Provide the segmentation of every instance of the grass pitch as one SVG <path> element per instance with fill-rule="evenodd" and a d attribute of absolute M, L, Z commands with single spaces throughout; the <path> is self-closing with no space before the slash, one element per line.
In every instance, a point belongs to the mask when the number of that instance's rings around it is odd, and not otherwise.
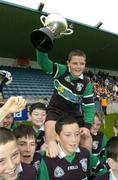
<path fill-rule="evenodd" d="M 114 123 L 114 119 L 118 118 L 118 114 L 110 114 L 106 116 L 105 124 L 105 128 L 102 124 L 101 129 L 101 131 L 106 135 L 107 139 L 112 138 L 110 137 L 114 136 L 113 129 Z"/>

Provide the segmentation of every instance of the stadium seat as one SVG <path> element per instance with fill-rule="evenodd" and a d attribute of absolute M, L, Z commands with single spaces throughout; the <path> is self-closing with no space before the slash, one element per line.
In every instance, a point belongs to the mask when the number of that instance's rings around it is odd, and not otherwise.
<path fill-rule="evenodd" d="M 51 96 L 53 92 L 53 79 L 50 75 L 46 74 L 41 70 L 37 69 L 26 68 L 10 67 L 9 67 L 4 66 L 0 68 L 8 71 L 11 72 L 13 79 L 12 83 L 10 85 L 6 86 L 4 86 L 3 91 L 3 95 L 4 99 L 8 99 L 9 97 L 14 95 L 15 96 L 21 95 L 26 98 L 28 97 L 31 98 L 40 98 L 43 96 Z"/>

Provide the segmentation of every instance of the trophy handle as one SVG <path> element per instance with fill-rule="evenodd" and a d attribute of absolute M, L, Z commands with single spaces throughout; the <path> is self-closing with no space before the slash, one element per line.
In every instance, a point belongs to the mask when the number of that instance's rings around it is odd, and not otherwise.
<path fill-rule="evenodd" d="M 46 26 L 45 20 L 46 22 L 46 16 L 42 15 L 40 18 L 41 21 L 44 26 Z"/>
<path fill-rule="evenodd" d="M 69 35 L 73 33 L 73 30 L 69 28 L 67 29 L 66 30 L 66 31 L 59 34 L 64 35 Z"/>

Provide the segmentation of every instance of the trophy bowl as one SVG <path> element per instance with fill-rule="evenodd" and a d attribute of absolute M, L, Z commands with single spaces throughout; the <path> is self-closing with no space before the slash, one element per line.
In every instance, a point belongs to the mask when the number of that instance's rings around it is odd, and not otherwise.
<path fill-rule="evenodd" d="M 31 40 L 34 47 L 40 51 L 44 52 L 48 52 L 53 48 L 53 44 L 54 36 L 52 32 L 47 28 L 42 28 L 38 29 L 33 30 L 32 34 L 31 32 Z"/>
<path fill-rule="evenodd" d="M 51 14 L 50 13 L 47 17 L 43 15 L 40 17 L 40 19 L 42 23 L 44 26 L 44 27 L 48 27 L 53 34 L 54 34 L 55 38 L 59 38 L 63 36 L 64 35 L 69 35 L 73 33 L 73 30 L 69 28 L 68 27 L 67 21 L 66 20 L 62 15 L 55 13 Z"/>
<path fill-rule="evenodd" d="M 68 24 L 66 20 L 62 15 L 55 13 L 51 14 L 50 13 L 47 17 L 43 15 L 40 18 L 41 21 L 44 27 L 39 29 L 34 30 L 31 34 L 31 40 L 35 48 L 36 48 L 41 51 L 46 52 L 50 51 L 52 49 L 53 45 L 54 38 L 55 39 L 56 39 L 60 38 L 65 35 L 69 35 L 73 33 L 73 30 L 69 28 L 68 29 Z"/>

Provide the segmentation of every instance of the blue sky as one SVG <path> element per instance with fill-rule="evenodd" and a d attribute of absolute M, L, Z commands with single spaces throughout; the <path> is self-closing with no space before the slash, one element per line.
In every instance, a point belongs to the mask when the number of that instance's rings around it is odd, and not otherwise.
<path fill-rule="evenodd" d="M 62 14 L 65 18 L 68 18 L 72 20 L 78 21 L 78 22 L 93 26 L 95 26 L 98 22 L 102 22 L 103 23 L 101 27 L 100 26 L 101 29 L 116 33 L 117 35 L 118 33 L 118 19 L 117 21 L 118 13 L 118 0 L 40 0 L 6 0 L 13 3 L 14 3 L 29 7 L 34 9 L 38 9 L 37 8 L 41 1 L 42 2 L 45 4 L 43 11 L 50 13 L 58 13 Z"/>

